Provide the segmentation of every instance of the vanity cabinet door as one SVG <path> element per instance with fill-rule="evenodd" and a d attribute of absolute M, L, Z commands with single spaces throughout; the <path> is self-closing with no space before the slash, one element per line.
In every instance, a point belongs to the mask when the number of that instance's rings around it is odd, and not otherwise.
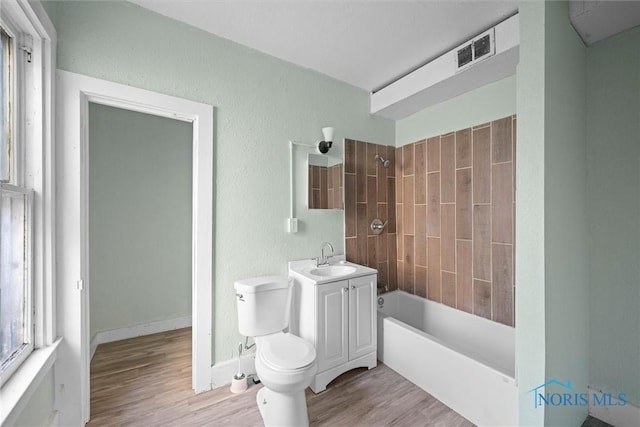
<path fill-rule="evenodd" d="M 350 360 L 367 354 L 377 350 L 377 326 L 375 300 L 376 284 L 376 275 L 354 278 L 349 281 L 349 315 L 350 319 L 349 324 L 349 348 Z"/>
<path fill-rule="evenodd" d="M 317 323 L 318 327 L 316 345 L 318 365 L 318 373 L 349 361 L 348 332 L 349 334 L 348 301 L 349 281 L 340 281 L 317 286 Z"/>

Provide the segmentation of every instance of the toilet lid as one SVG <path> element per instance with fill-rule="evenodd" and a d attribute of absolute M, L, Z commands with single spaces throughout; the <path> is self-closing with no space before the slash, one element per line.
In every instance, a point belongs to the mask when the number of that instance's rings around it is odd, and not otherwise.
<path fill-rule="evenodd" d="M 284 370 L 297 370 L 308 366 L 314 362 L 316 358 L 316 352 L 314 346 L 304 339 L 288 333 L 281 333 L 263 337 L 259 345 L 261 355 L 264 362 L 277 369 Z"/>

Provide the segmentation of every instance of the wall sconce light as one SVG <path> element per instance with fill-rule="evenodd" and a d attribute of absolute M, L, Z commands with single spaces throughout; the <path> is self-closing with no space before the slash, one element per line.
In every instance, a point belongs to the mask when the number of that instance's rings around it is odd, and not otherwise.
<path fill-rule="evenodd" d="M 323 154 L 325 154 L 328 152 L 332 145 L 333 136 L 334 132 L 334 127 L 323 127 L 322 132 L 325 140 L 319 142 L 318 147 L 318 151 Z"/>

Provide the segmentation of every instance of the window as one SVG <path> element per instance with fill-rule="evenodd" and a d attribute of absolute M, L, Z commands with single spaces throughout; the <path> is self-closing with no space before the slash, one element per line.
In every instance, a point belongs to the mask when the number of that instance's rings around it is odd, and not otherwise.
<path fill-rule="evenodd" d="M 52 40 L 50 34 L 56 35 L 48 21 L 44 23 L 39 19 L 45 13 L 37 3 L 35 10 L 27 0 L 2 0 L 0 20 L 0 281 L 0 388 L 13 375 L 19 372 L 23 363 L 36 348 L 44 348 L 53 343 L 55 337 L 53 308 L 53 211 L 54 203 L 52 186 L 53 156 L 51 128 L 51 86 L 53 81 L 51 53 Z"/>
<path fill-rule="evenodd" d="M 31 192 L 22 188 L 4 184 L 0 184 L 0 338 L 0 354 L 2 358 L 2 368 L 3 377 L 17 366 L 29 353 L 33 348 L 32 297 L 30 275 L 30 247 L 30 222 Z"/>
<path fill-rule="evenodd" d="M 15 139 L 15 112 L 20 100 L 16 99 L 18 79 L 14 75 L 14 71 L 23 67 L 16 67 L 15 59 L 16 37 L 11 35 L 16 33 L 3 25 L 0 29 L 2 45 L 0 70 L 2 83 L 1 108 L 2 123 L 0 129 L 0 268 L 0 383 L 4 382 L 33 349 L 33 296 L 31 278 L 31 209 L 32 191 L 25 187 L 18 170 L 25 170 L 22 164 L 25 160 L 17 155 L 20 151 Z"/>

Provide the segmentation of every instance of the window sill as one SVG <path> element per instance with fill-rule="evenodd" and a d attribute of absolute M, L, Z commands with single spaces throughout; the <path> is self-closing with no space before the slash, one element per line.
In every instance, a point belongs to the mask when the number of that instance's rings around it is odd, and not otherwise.
<path fill-rule="evenodd" d="M 7 382 L 0 388 L 0 402 L 2 402 L 0 410 L 0 425 L 11 425 L 21 413 L 39 386 L 45 376 L 53 366 L 57 358 L 57 350 L 62 338 L 58 338 L 53 344 L 47 347 L 34 350 Z"/>

